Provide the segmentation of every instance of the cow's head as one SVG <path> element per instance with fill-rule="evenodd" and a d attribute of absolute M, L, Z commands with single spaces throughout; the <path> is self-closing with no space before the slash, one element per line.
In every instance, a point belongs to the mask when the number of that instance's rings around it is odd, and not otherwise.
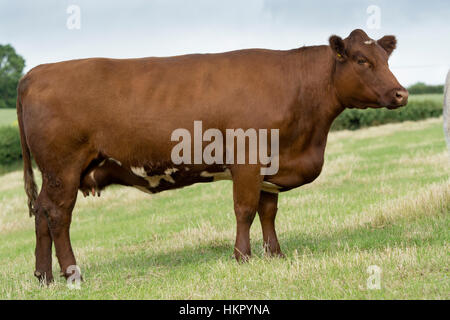
<path fill-rule="evenodd" d="M 393 109 L 406 105 L 408 100 L 408 91 L 402 87 L 389 69 L 388 62 L 388 58 L 396 47 L 396 38 L 393 36 L 385 36 L 377 41 L 369 38 L 363 30 L 356 29 L 344 40 L 338 36 L 334 35 L 330 37 L 329 42 L 332 52 L 336 61 L 336 66 L 334 75 L 334 83 L 339 100 L 344 106 L 352 108 L 365 108 L 370 107 L 374 108 L 385 107 Z"/>

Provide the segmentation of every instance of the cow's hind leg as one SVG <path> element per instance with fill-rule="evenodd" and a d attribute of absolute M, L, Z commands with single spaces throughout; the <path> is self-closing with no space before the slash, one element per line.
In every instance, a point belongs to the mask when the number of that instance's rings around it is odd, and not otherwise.
<path fill-rule="evenodd" d="M 262 228 L 263 238 L 263 242 L 264 248 L 266 253 L 273 256 L 285 257 L 281 250 L 277 237 L 275 229 L 275 219 L 277 211 L 278 194 L 270 193 L 262 191 L 260 196 L 258 208 L 258 212 Z"/>
<path fill-rule="evenodd" d="M 48 229 L 53 240 L 55 247 L 56 254 L 62 273 L 66 278 L 70 276 L 74 270 L 68 267 L 76 266 L 76 261 L 72 250 L 69 231 L 72 215 L 72 211 L 76 201 L 77 193 L 80 177 L 80 171 L 72 170 L 67 170 L 55 175 L 45 171 L 43 173 L 43 182 L 42 189 L 37 202 L 37 209 L 40 220 L 44 215 L 48 223 Z M 49 244 L 41 239 L 49 240 L 46 238 L 41 238 L 41 235 L 45 235 L 44 223 L 40 221 L 39 226 L 37 248 Z M 49 250 L 45 251 L 37 250 L 44 255 L 36 257 L 36 265 L 43 263 L 48 271 L 48 265 L 51 261 L 47 262 L 46 258 Z"/>
<path fill-rule="evenodd" d="M 53 281 L 52 266 L 52 240 L 50 232 L 48 225 L 48 221 L 43 211 L 38 209 L 35 213 L 35 223 L 36 241 L 35 256 L 36 260 L 35 271 L 34 275 L 42 282 L 48 284 Z M 39 202 L 39 197 L 37 201 Z"/>

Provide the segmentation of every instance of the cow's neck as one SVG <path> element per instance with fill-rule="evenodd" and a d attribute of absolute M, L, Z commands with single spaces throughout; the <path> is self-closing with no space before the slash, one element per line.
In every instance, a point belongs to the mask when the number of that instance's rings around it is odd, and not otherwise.
<path fill-rule="evenodd" d="M 328 46 L 314 46 L 293 50 L 296 56 L 293 62 L 294 66 L 293 70 L 300 70 L 296 75 L 298 84 L 296 90 L 296 95 L 295 100 L 291 107 L 291 111 L 295 118 L 293 124 L 295 133 L 298 137 L 300 143 L 308 141 L 313 145 L 325 147 L 327 135 L 333 121 L 344 109 L 343 105 L 338 100 L 333 82 L 333 76 L 335 65 L 335 60 Z"/>

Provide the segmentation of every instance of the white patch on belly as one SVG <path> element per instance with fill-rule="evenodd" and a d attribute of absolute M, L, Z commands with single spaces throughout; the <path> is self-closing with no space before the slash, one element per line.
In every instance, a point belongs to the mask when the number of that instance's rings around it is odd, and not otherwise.
<path fill-rule="evenodd" d="M 200 174 L 201 177 L 211 177 L 213 178 L 213 182 L 223 180 L 230 180 L 232 179 L 230 170 L 228 169 L 227 169 L 223 172 L 219 172 L 211 173 L 206 171 L 202 171 Z M 273 193 L 279 193 L 281 187 L 277 185 L 270 182 L 264 181 L 262 183 L 261 190 L 266 192 Z"/>
<path fill-rule="evenodd" d="M 374 40 L 368 40 L 364 42 L 364 44 L 369 45 L 374 43 Z"/>
<path fill-rule="evenodd" d="M 170 176 L 174 173 L 178 171 L 178 169 L 176 168 L 169 168 L 165 170 L 163 175 L 158 175 L 148 176 L 144 168 L 142 167 L 131 167 L 131 170 L 134 174 L 147 180 L 151 188 L 154 188 L 159 186 L 161 180 L 164 180 L 173 184 L 175 183 L 175 180 Z"/>
<path fill-rule="evenodd" d="M 122 163 L 119 161 L 115 159 L 111 158 L 109 158 L 109 160 L 114 162 L 120 166 L 122 166 Z"/>
<path fill-rule="evenodd" d="M 227 169 L 223 172 L 217 172 L 211 173 L 206 171 L 202 171 L 200 174 L 201 177 L 211 177 L 213 178 L 213 182 L 223 180 L 231 180 L 231 173 L 229 169 Z"/>
<path fill-rule="evenodd" d="M 153 176 L 149 176 L 144 178 L 149 182 L 149 186 L 153 188 L 159 186 L 161 179 L 171 183 L 175 183 L 175 180 L 169 175 L 157 175 Z"/>
<path fill-rule="evenodd" d="M 179 170 L 176 168 L 170 168 L 168 169 L 167 169 L 164 171 L 165 175 L 171 175 L 171 174 L 176 172 Z"/>
<path fill-rule="evenodd" d="M 144 178 L 147 177 L 147 174 L 144 168 L 142 167 L 131 167 L 131 171 L 136 175 Z"/>
<path fill-rule="evenodd" d="M 95 170 L 92 170 L 89 175 L 89 176 L 92 180 L 95 184 L 96 182 L 94 175 Z"/>
<path fill-rule="evenodd" d="M 261 189 L 263 191 L 271 193 L 279 193 L 279 191 L 281 188 L 281 187 L 277 185 L 270 182 L 264 181 L 263 181 Z"/>

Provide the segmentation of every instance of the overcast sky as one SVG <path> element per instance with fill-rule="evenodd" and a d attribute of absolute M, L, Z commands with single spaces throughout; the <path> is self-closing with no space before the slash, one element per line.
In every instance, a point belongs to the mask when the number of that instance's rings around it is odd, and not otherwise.
<path fill-rule="evenodd" d="M 354 28 L 362 28 L 373 38 L 377 39 L 386 34 L 395 34 L 398 40 L 398 48 L 391 58 L 391 68 L 402 84 L 407 86 L 420 80 L 432 84 L 443 83 L 447 72 L 450 68 L 450 0 L 433 0 L 417 2 L 403 0 L 357 1 L 344 0 L 334 1 L 254 0 L 146 0 L 107 1 L 71 0 L 0 0 L 0 44 L 11 43 L 26 60 L 26 70 L 42 63 L 96 56 L 121 58 L 151 56 L 163 56 L 199 52 L 217 52 L 254 47 L 276 49 L 290 49 L 305 45 L 326 44 L 329 36 L 335 33 L 345 38 Z M 77 5 L 80 9 L 80 29 L 68 29 L 67 21 L 71 14 L 66 11 L 70 5 Z M 371 4 L 380 7 L 379 29 L 374 28 L 373 11 L 366 13 Z"/>

